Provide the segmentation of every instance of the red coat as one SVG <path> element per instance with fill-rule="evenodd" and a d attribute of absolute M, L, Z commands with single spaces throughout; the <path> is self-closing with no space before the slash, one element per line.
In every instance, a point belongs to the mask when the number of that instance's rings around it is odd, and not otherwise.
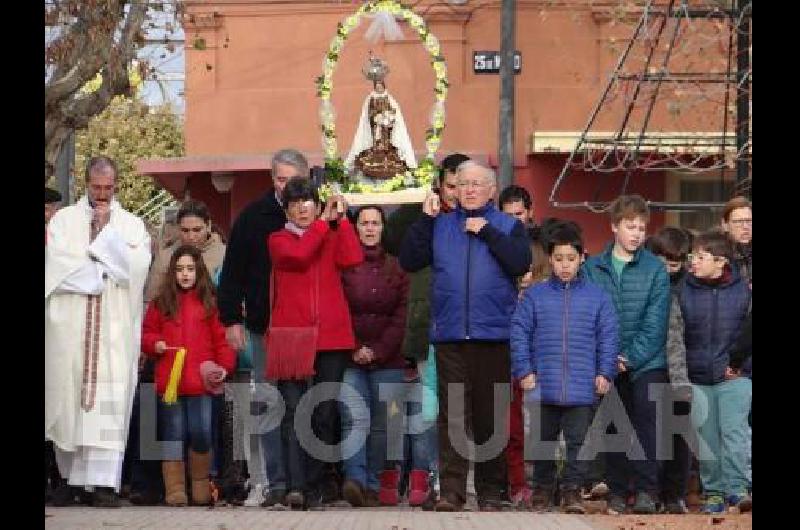
<path fill-rule="evenodd" d="M 205 309 L 195 291 L 180 293 L 178 301 L 179 306 L 178 319 L 168 319 L 163 316 L 154 302 L 149 304 L 143 325 L 141 350 L 146 354 L 157 359 L 155 370 L 155 379 L 158 395 L 164 394 L 177 350 L 168 350 L 160 355 L 155 352 L 155 342 L 162 340 L 170 347 L 184 346 L 187 350 L 178 391 L 178 396 L 197 396 L 207 394 L 200 373 L 200 364 L 210 359 L 232 374 L 236 364 L 236 353 L 228 344 L 225 337 L 225 329 L 220 322 L 215 307 L 210 317 L 206 318 Z"/>
<path fill-rule="evenodd" d="M 319 273 L 319 325 L 317 351 L 340 350 L 353 350 L 355 343 L 348 305 L 343 292 L 340 270 L 360 264 L 364 258 L 361 247 L 352 224 L 344 218 L 336 230 L 330 229 L 329 223 L 319 220 L 314 221 L 302 236 L 285 229 L 272 233 L 268 238 L 269 254 L 272 260 L 276 300 L 272 312 L 272 326 L 312 326 L 312 298 L 315 285 L 315 275 Z"/>
<path fill-rule="evenodd" d="M 352 366 L 366 369 L 401 368 L 405 367 L 405 360 L 402 354 L 402 347 L 406 324 L 409 282 L 407 275 L 400 267 L 395 257 L 389 256 L 381 247 L 364 248 L 365 262 L 341 275 L 350 310 L 358 346 L 369 346 L 374 352 L 376 360 L 368 365 L 360 365 L 352 362 Z"/>

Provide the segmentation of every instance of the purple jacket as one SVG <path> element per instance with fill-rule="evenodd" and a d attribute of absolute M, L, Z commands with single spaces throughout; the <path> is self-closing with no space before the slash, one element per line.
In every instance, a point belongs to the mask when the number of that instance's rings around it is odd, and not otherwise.
<path fill-rule="evenodd" d="M 363 247 L 365 260 L 362 264 L 342 272 L 342 282 L 350 310 L 357 347 L 368 346 L 375 352 L 376 360 L 368 365 L 351 364 L 365 369 L 386 368 L 403 368 L 406 364 L 401 352 L 405 329 L 409 281 L 407 275 L 400 267 L 395 258 L 389 255 L 380 247 Z"/>

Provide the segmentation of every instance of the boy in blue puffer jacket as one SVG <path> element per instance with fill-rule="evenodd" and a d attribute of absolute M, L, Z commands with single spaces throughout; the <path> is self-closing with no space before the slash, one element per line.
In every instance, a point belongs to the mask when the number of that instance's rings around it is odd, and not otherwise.
<path fill-rule="evenodd" d="M 563 432 L 567 449 L 566 463 L 561 484 L 563 509 L 568 513 L 584 513 L 579 490 L 587 471 L 588 461 L 578 459 L 578 452 L 584 442 L 592 417 L 592 408 L 598 396 L 607 392 L 616 374 L 616 362 L 619 349 L 619 329 L 618 320 L 611 297 L 601 288 L 590 283 L 578 274 L 583 258 L 583 245 L 579 234 L 571 225 L 563 225 L 548 238 L 547 249 L 553 273 L 549 280 L 535 285 L 526 290 L 512 317 L 510 334 L 513 377 L 520 378 L 520 385 L 526 392 L 525 400 L 538 402 L 542 442 L 556 442 L 559 432 Z M 552 494 L 556 471 L 554 453 L 552 458 L 534 461 L 534 491 L 532 499 L 534 509 L 546 509 Z"/>
<path fill-rule="evenodd" d="M 752 501 L 748 494 L 747 457 L 748 416 L 752 395 L 752 383 L 732 361 L 731 356 L 750 309 L 751 292 L 733 261 L 733 249 L 727 236 L 719 231 L 711 231 L 696 237 L 690 256 L 690 273 L 680 292 L 680 304 L 684 322 L 684 338 L 689 381 L 693 384 L 692 421 L 712 454 L 699 454 L 700 475 L 706 497 L 703 513 L 721 513 L 725 511 L 725 501 L 738 507 L 740 511 L 749 511 L 752 507 Z"/>

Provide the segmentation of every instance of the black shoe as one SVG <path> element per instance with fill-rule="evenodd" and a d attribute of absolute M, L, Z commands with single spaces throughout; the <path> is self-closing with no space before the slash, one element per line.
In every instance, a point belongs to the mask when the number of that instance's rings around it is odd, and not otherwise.
<path fill-rule="evenodd" d="M 478 499 L 478 506 L 481 511 L 491 512 L 510 511 L 512 510 L 513 506 L 510 500 L 506 500 L 499 498 L 485 498 L 483 499 Z"/>
<path fill-rule="evenodd" d="M 679 498 L 670 497 L 666 497 L 663 503 L 663 509 L 665 513 L 672 514 L 686 514 L 690 512 L 685 502 Z"/>
<path fill-rule="evenodd" d="M 463 510 L 463 502 L 459 499 L 452 495 L 445 495 L 447 494 L 441 496 L 441 497 L 434 506 L 434 510 L 437 512 L 459 512 Z"/>
<path fill-rule="evenodd" d="M 129 495 L 129 500 L 133 505 L 140 506 L 155 506 L 160 504 L 161 499 L 159 494 L 152 491 L 141 492 L 136 490 L 132 490 Z"/>
<path fill-rule="evenodd" d="M 233 506 L 242 506 L 247 497 L 247 491 L 242 484 L 237 484 L 226 486 L 222 488 L 222 497 L 225 502 Z"/>
<path fill-rule="evenodd" d="M 636 494 L 634 506 L 632 510 L 634 514 L 652 514 L 656 513 L 656 508 L 655 501 L 647 492 L 641 491 Z"/>
<path fill-rule="evenodd" d="M 625 498 L 621 496 L 617 495 L 612 495 L 609 500 L 608 505 L 608 511 L 618 514 L 625 514 L 627 507 L 627 502 Z"/>
<path fill-rule="evenodd" d="M 55 507 L 65 507 L 75 505 L 76 488 L 69 486 L 67 482 L 65 481 L 52 490 L 50 504 Z"/>
<path fill-rule="evenodd" d="M 280 505 L 288 506 L 289 504 L 288 497 L 284 489 L 270 489 L 264 499 L 264 501 L 259 505 L 266 508 L 275 506 Z M 299 504 L 302 505 L 302 498 Z M 302 496 L 302 493 L 299 494 Z"/>
<path fill-rule="evenodd" d="M 338 483 L 334 477 L 330 477 L 321 485 L 319 499 L 322 504 L 330 504 L 340 500 L 342 498 Z"/>
<path fill-rule="evenodd" d="M 534 511 L 544 511 L 550 508 L 552 501 L 552 497 L 551 488 L 542 488 L 537 486 L 533 488 L 531 496 L 531 509 Z"/>
<path fill-rule="evenodd" d="M 306 493 L 305 496 L 304 509 L 314 511 L 323 509 L 322 493 L 313 490 Z"/>
<path fill-rule="evenodd" d="M 306 501 L 305 496 L 302 491 L 296 490 L 292 490 L 286 494 L 285 501 L 286 505 L 292 510 L 303 510 L 305 506 Z"/>
<path fill-rule="evenodd" d="M 91 506 L 99 508 L 117 508 L 121 507 L 121 502 L 118 495 L 113 488 L 107 487 L 96 487 L 94 492 L 92 495 Z"/>
<path fill-rule="evenodd" d="M 580 493 L 577 489 L 570 489 L 562 492 L 561 498 L 562 500 L 562 508 L 565 513 L 572 514 L 585 514 L 586 510 L 583 505 Z"/>

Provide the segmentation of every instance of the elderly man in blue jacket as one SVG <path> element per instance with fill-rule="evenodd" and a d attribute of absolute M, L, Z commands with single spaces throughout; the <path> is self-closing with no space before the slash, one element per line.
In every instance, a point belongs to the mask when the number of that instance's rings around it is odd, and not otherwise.
<path fill-rule="evenodd" d="M 611 494 L 609 509 L 622 514 L 626 509 L 629 483 L 632 478 L 635 495 L 634 513 L 647 514 L 656 513 L 655 500 L 659 492 L 658 463 L 656 457 L 658 392 L 663 390 L 668 381 L 666 345 L 669 311 L 671 299 L 669 277 L 664 263 L 643 246 L 649 214 L 648 205 L 640 195 L 619 196 L 610 206 L 611 226 L 615 239 L 602 253 L 591 258 L 585 264 L 585 272 L 588 278 L 602 287 L 611 295 L 620 320 L 621 344 L 618 367 L 619 371 L 615 384 L 645 455 L 644 459 L 628 459 L 626 453 L 612 452 L 606 456 L 606 470 Z"/>
<path fill-rule="evenodd" d="M 512 217 L 499 211 L 492 202 L 497 188 L 496 177 L 492 170 L 470 159 L 457 168 L 458 207 L 449 213 L 440 213 L 440 206 L 434 195 L 428 195 L 423 204 L 423 217 L 410 227 L 398 256 L 402 267 L 411 273 L 432 265 L 432 317 L 430 337 L 436 348 L 440 412 L 438 417 L 441 497 L 434 508 L 438 511 L 455 511 L 461 509 L 466 499 L 466 482 L 469 464 L 462 451 L 457 451 L 450 437 L 451 432 L 465 436 L 466 426 L 471 424 L 474 443 L 479 446 L 491 439 L 493 434 L 507 438 L 508 410 L 510 394 L 510 363 L 509 340 L 510 321 L 517 297 L 514 280 L 528 270 L 531 260 L 529 244 L 523 225 Z M 475 463 L 475 484 L 479 506 L 484 510 L 497 510 L 508 501 L 506 460 L 502 450 L 486 459 L 479 457 Z M 450 414 L 448 396 L 456 387 L 448 388 L 452 382 L 463 386 L 464 414 Z M 494 384 L 509 384 L 502 403 L 494 400 Z M 454 441 L 462 448 L 462 439 Z"/>

